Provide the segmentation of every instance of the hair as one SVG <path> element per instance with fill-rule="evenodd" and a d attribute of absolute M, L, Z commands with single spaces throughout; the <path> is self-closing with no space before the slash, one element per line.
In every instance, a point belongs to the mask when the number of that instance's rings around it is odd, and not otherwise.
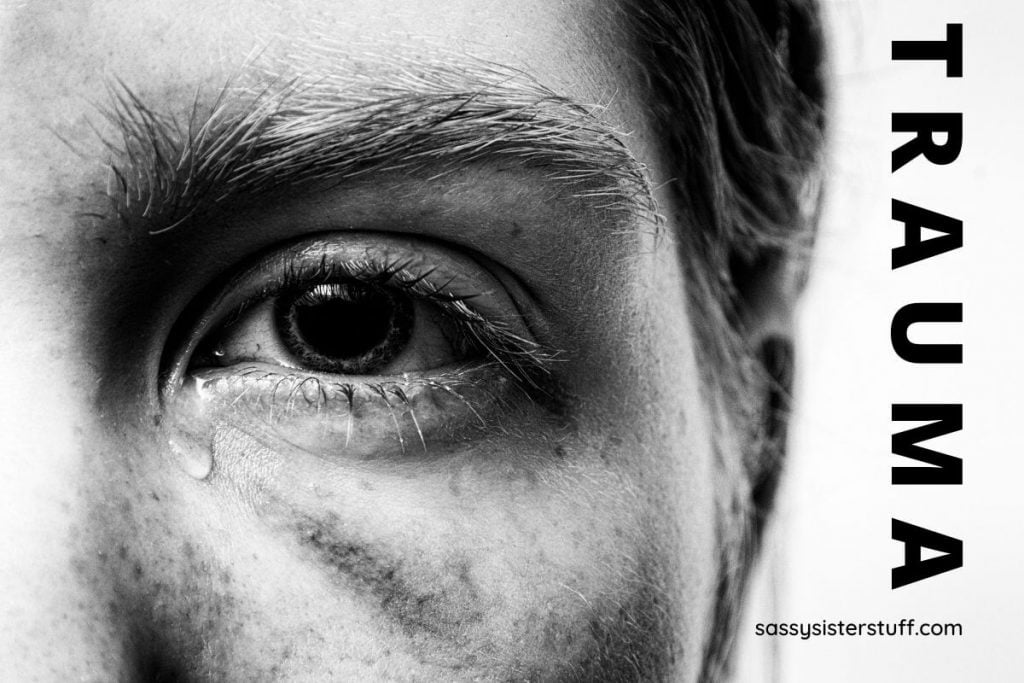
<path fill-rule="evenodd" d="M 705 371 L 704 384 L 743 442 L 744 458 L 720 456 L 720 584 L 705 655 L 702 681 L 727 679 L 736 623 L 746 580 L 758 550 L 765 521 L 771 509 L 782 463 L 792 357 L 789 342 L 771 338 L 758 349 L 750 343 L 747 314 L 768 278 L 787 276 L 795 293 L 803 285 L 819 213 L 827 102 L 824 45 L 819 9 L 814 0 L 622 0 L 631 52 L 637 56 L 656 134 L 666 145 L 674 177 L 669 190 L 678 194 L 683 213 L 674 223 L 698 227 L 677 234 L 680 256 L 688 275 L 689 303 Z"/>

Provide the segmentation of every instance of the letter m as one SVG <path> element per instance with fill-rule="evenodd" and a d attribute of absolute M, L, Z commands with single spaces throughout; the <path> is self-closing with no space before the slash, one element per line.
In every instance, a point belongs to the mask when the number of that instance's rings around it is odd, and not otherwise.
<path fill-rule="evenodd" d="M 921 446 L 920 443 L 962 429 L 962 404 L 892 404 L 892 421 L 915 421 L 928 423 L 892 435 L 892 453 L 924 463 L 929 466 L 905 466 L 892 468 L 892 484 L 897 485 L 962 485 L 963 474 L 962 459 Z"/>

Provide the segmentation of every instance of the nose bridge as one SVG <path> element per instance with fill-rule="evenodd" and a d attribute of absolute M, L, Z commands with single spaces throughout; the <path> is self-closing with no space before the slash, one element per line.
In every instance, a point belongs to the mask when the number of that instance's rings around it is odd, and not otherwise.
<path fill-rule="evenodd" d="M 0 389 L 0 547 L 0 680 L 56 680 L 74 677 L 84 680 L 124 680 L 119 670 L 117 626 L 110 617 L 111 600 L 104 566 L 106 551 L 95 532 L 95 505 L 102 481 L 98 460 L 103 457 L 96 412 L 92 408 L 97 378 L 83 350 L 83 336 L 88 330 L 69 274 L 60 265 L 66 253 L 50 241 L 8 234 L 0 238 L 0 366 L 3 374 Z"/>

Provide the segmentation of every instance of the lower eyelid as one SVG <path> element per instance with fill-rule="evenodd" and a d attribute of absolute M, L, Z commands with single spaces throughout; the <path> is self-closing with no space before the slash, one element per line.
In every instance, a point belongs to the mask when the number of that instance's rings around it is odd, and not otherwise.
<path fill-rule="evenodd" d="M 253 365 L 238 367 L 195 371 L 183 393 L 193 395 L 199 410 L 211 423 L 230 423 L 242 429 L 255 430 L 317 456 L 368 459 L 421 455 L 452 441 L 463 441 L 489 428 L 508 407 L 515 384 L 502 369 L 488 365 L 428 377 L 412 376 L 399 380 L 340 382 Z"/>

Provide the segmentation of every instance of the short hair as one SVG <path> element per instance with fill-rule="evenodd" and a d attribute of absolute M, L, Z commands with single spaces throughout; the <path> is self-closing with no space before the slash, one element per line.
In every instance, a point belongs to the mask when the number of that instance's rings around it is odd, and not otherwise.
<path fill-rule="evenodd" d="M 621 7 L 633 53 L 638 57 L 656 136 L 665 144 L 675 177 L 669 189 L 678 194 L 683 215 L 675 222 L 695 228 L 676 235 L 690 290 L 689 302 L 708 396 L 719 403 L 733 430 L 739 428 L 744 461 L 719 456 L 721 570 L 717 609 L 704 659 L 704 682 L 726 678 L 743 589 L 773 500 L 782 461 L 791 359 L 789 344 L 770 344 L 761 349 L 751 348 L 744 333 L 746 309 L 756 297 L 766 274 L 786 272 L 797 290 L 804 282 L 820 208 L 827 106 L 824 41 L 819 9 L 815 0 L 622 0 Z M 777 396 L 766 415 L 762 395 L 768 385 Z"/>

